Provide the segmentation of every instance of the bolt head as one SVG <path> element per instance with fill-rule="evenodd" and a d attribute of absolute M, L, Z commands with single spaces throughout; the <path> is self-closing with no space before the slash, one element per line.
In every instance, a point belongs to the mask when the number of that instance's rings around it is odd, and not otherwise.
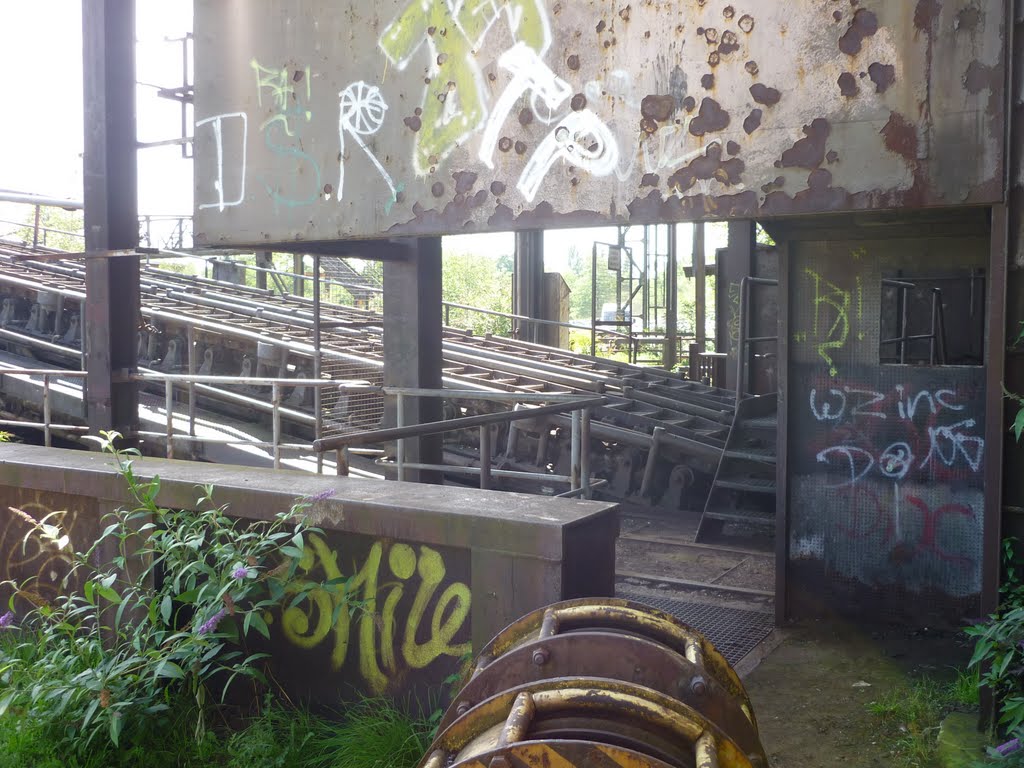
<path fill-rule="evenodd" d="M 532 660 L 535 665 L 542 666 L 546 664 L 550 658 L 550 654 L 548 650 L 544 648 L 537 648 L 532 655 Z"/>
<path fill-rule="evenodd" d="M 705 696 L 708 692 L 708 686 L 706 680 L 701 676 L 695 676 L 690 682 L 690 692 L 697 696 Z"/>
<path fill-rule="evenodd" d="M 462 701 L 457 704 L 456 710 L 456 714 L 461 717 L 468 712 L 471 708 L 471 704 L 467 701 Z"/>

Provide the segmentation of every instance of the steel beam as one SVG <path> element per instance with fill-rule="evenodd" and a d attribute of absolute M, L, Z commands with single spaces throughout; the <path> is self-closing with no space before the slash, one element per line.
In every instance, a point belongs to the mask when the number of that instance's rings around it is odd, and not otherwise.
<path fill-rule="evenodd" d="M 513 282 L 513 313 L 531 318 L 542 318 L 544 279 L 544 243 L 542 230 L 527 230 L 516 233 Z M 540 325 L 526 321 L 516 321 L 516 337 L 522 340 L 537 343 L 539 342 Z"/>
<path fill-rule="evenodd" d="M 383 331 L 384 365 L 383 378 L 386 387 L 410 387 L 436 389 L 442 388 L 442 280 L 441 238 L 421 238 L 417 240 L 383 243 L 366 253 L 365 258 L 384 258 Z M 442 464 L 442 439 L 439 434 L 406 441 L 405 459 L 413 463 Z M 407 426 L 437 421 L 442 418 L 441 400 L 434 398 L 408 398 L 406 409 Z M 406 479 L 423 482 L 441 482 L 441 474 L 420 470 L 411 470 Z M 407 258 L 389 258 L 395 249 L 403 250 Z"/>
<path fill-rule="evenodd" d="M 83 0 L 84 114 L 84 195 L 85 243 L 87 252 L 136 249 L 138 245 L 135 90 L 135 0 Z M 128 435 L 136 430 L 138 421 L 138 399 L 135 382 L 114 379 L 114 370 L 136 368 L 136 331 L 140 322 L 139 269 L 138 255 L 86 260 L 85 326 L 87 385 L 87 420 L 91 430 L 113 429 Z"/>

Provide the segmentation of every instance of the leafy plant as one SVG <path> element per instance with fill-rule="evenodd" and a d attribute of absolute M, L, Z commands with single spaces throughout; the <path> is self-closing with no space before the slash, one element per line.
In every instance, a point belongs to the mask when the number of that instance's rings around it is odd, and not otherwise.
<path fill-rule="evenodd" d="M 979 679 L 976 669 L 958 670 L 955 678 L 949 682 L 930 677 L 923 677 L 907 685 L 899 685 L 867 704 L 867 709 L 879 719 L 883 734 L 891 746 L 893 757 L 892 765 L 901 768 L 928 768 L 935 766 L 940 722 L 950 712 L 955 710 L 974 709 L 978 706 Z"/>
<path fill-rule="evenodd" d="M 255 634 L 269 638 L 266 613 L 286 602 L 296 606 L 318 588 L 341 593 L 344 605 L 344 578 L 321 584 L 297 576 L 306 534 L 317 530 L 304 524 L 301 502 L 266 522 L 238 521 L 213 503 L 213 489 L 205 486 L 193 510 L 178 511 L 157 506 L 160 480 L 142 481 L 134 472 L 130 451 L 116 449 L 117 433 L 103 433 L 101 448 L 112 455 L 133 499 L 133 506 L 106 515 L 101 533 L 86 551 L 75 551 L 69 538 L 48 516 L 38 521 L 26 515 L 33 534 L 72 562 L 64 595 L 49 602 L 33 591 L 32 583 L 6 583 L 12 590 L 8 611 L 0 619 L 0 628 L 17 624 L 21 642 L 0 652 L 0 721 L 10 712 L 26 727 L 46 732 L 61 755 L 103 752 L 103 741 L 123 750 L 144 740 L 149 729 L 165 727 L 187 711 L 195 745 L 207 740 L 209 718 L 236 680 L 245 680 L 257 688 L 269 685 L 260 666 L 266 654 L 251 650 L 249 642 Z M 14 614 L 29 605 L 19 620 Z M 81 590 L 69 589 L 77 581 Z"/>

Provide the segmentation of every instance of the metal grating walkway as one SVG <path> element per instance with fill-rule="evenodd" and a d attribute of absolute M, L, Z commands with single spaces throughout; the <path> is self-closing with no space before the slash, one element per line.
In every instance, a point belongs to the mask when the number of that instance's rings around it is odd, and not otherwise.
<path fill-rule="evenodd" d="M 730 663 L 735 665 L 769 635 L 774 628 L 773 616 L 769 613 L 731 608 L 710 603 L 696 602 L 634 594 L 620 586 L 616 591 L 618 597 L 636 601 L 671 614 L 705 636 Z"/>

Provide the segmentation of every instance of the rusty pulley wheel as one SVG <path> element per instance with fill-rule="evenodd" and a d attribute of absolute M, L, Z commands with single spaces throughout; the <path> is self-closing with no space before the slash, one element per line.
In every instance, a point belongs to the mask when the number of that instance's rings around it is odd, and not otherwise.
<path fill-rule="evenodd" d="M 499 731 L 495 717 L 505 722 L 513 707 L 508 697 L 527 696 L 541 705 L 541 716 L 531 721 L 528 739 L 517 739 L 501 745 L 502 750 L 537 756 L 538 744 L 575 744 L 570 751 L 575 755 L 590 742 L 595 750 L 612 745 L 656 762 L 626 762 L 622 765 L 703 765 L 695 762 L 701 737 L 714 742 L 716 754 L 732 761 L 707 763 L 711 766 L 767 766 L 748 696 L 732 668 L 705 638 L 670 615 L 635 602 L 616 599 L 581 599 L 554 604 L 523 617 L 498 634 L 480 653 L 468 683 L 458 693 L 440 725 L 436 749 L 445 755 L 445 766 L 474 757 L 464 765 L 476 765 L 488 744 L 492 758 L 498 745 L 484 737 L 484 731 Z M 614 702 L 610 708 L 587 707 L 586 701 Z M 569 764 L 586 765 L 562 754 Z"/>

